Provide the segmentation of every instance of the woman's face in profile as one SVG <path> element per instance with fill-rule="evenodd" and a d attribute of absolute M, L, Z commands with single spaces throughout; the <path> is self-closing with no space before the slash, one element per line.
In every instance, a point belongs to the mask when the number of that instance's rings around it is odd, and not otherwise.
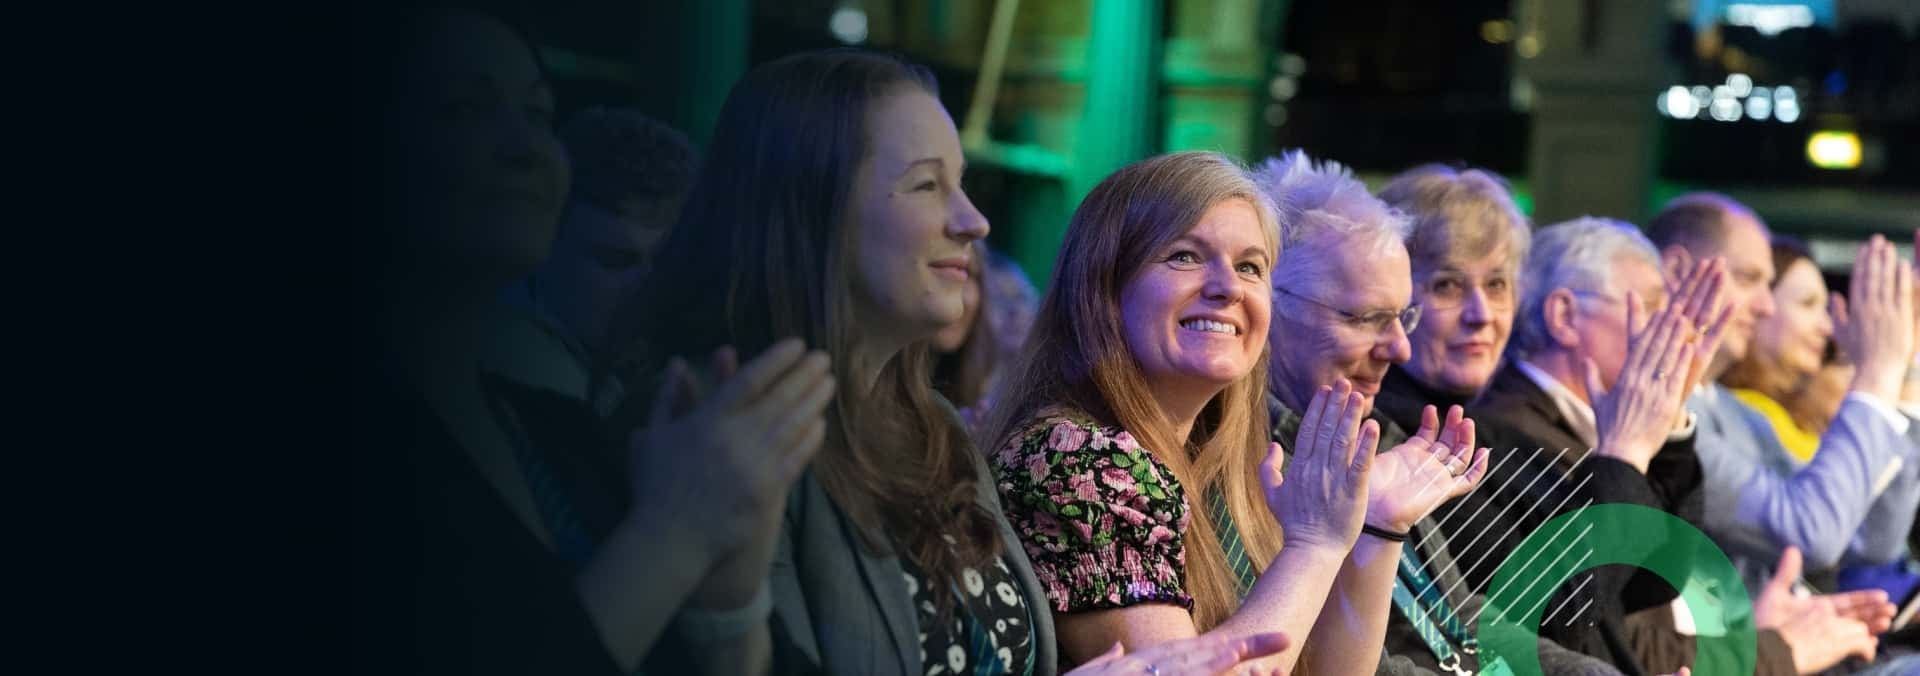
<path fill-rule="evenodd" d="M 957 351 L 963 347 L 979 321 L 980 299 L 982 292 L 982 267 L 977 260 L 979 253 L 977 248 L 974 252 L 976 259 L 974 266 L 969 272 L 969 277 L 963 298 L 964 310 L 960 318 L 939 330 L 934 336 L 933 345 L 935 352 L 944 354 Z"/>
<path fill-rule="evenodd" d="M 967 311 L 965 299 L 972 277 L 974 242 L 985 237 L 989 225 L 960 188 L 965 162 L 955 125 L 936 99 L 919 89 L 908 89 L 876 100 L 867 116 L 868 154 L 857 173 L 853 195 L 856 236 L 853 258 L 855 299 L 862 322 L 871 328 L 905 335 L 910 341 L 926 338 L 963 318 Z"/>
<path fill-rule="evenodd" d="M 404 188 L 406 243 L 434 259 L 513 276 L 531 269 L 547 256 L 565 197 L 571 172 L 553 130 L 554 96 L 529 47 L 514 31 L 496 19 L 466 12 L 442 12 L 431 16 L 407 59 L 388 129 L 394 167 Z"/>
<path fill-rule="evenodd" d="M 1809 260 L 1799 259 L 1790 264 L 1783 270 L 1773 290 L 1775 313 L 1761 320 L 1756 328 L 1754 343 L 1759 357 L 1778 368 L 1785 369 L 1798 376 L 1810 375 L 1820 369 L 1826 344 L 1833 332 L 1831 319 L 1827 312 L 1828 290 L 1818 268 Z"/>

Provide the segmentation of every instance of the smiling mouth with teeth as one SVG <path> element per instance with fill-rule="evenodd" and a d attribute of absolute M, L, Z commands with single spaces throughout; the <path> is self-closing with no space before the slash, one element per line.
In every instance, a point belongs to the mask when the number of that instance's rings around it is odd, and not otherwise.
<path fill-rule="evenodd" d="M 1180 323 L 1182 327 L 1193 331 L 1234 335 L 1238 333 L 1237 328 L 1230 324 L 1204 319 L 1192 319 Z"/>

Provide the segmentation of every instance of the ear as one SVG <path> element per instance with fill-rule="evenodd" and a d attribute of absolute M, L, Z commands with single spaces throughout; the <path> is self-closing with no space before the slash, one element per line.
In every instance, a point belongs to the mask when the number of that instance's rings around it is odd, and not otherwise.
<path fill-rule="evenodd" d="M 1661 265 L 1664 279 L 1667 286 L 1671 288 L 1678 284 L 1692 269 L 1694 265 L 1694 257 L 1688 250 L 1677 244 L 1671 244 L 1664 248 L 1660 254 Z"/>
<path fill-rule="evenodd" d="M 1574 326 L 1574 322 L 1577 311 L 1577 298 L 1572 291 L 1563 287 L 1550 292 L 1541 306 L 1548 334 L 1559 347 L 1570 350 L 1578 347 L 1580 342 L 1579 335 Z"/>

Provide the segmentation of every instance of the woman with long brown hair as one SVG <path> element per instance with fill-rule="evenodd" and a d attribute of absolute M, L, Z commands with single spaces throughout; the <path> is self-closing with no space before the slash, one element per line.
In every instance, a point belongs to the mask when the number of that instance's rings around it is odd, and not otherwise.
<path fill-rule="evenodd" d="M 939 102 L 930 72 L 895 58 L 862 51 L 836 50 L 788 56 L 757 68 L 735 86 L 723 109 L 704 170 L 659 258 L 640 303 L 657 322 L 638 348 L 643 365 L 729 346 L 750 355 L 791 336 L 828 353 L 833 384 L 818 455 L 759 533 L 694 590 L 692 606 L 724 609 L 681 622 L 681 637 L 656 658 L 720 673 L 758 672 L 769 654 L 776 673 L 818 670 L 834 674 L 1057 673 L 1055 642 L 1042 591 L 1003 517 L 985 465 L 950 408 L 931 388 L 929 337 L 961 316 L 974 251 L 989 226 L 960 188 L 966 161 L 953 123 Z M 1101 658 L 1099 668 L 1212 674 L 1248 656 L 1276 651 L 1285 639 L 1270 634 L 1186 644 L 1178 649 Z"/>
<path fill-rule="evenodd" d="M 987 426 L 999 491 L 1052 604 L 1065 660 L 1086 659 L 1116 639 L 1135 648 L 1201 634 L 1230 636 L 1279 629 L 1295 639 L 1284 653 L 1264 661 L 1286 672 L 1301 663 L 1320 673 L 1371 673 L 1378 662 L 1398 545 L 1357 550 L 1379 424 L 1362 420 L 1361 398 L 1345 383 L 1320 390 L 1309 406 L 1284 484 L 1281 478 L 1282 450 L 1269 443 L 1264 398 L 1272 268 L 1279 246 L 1276 210 L 1242 169 L 1218 153 L 1177 153 L 1130 164 L 1096 186 L 1073 216 L 1034 329 Z M 1435 468 L 1462 457 L 1435 445 L 1432 432 L 1399 448 Z M 1209 494 L 1224 499 L 1226 519 L 1191 505 Z M 1450 447 L 1471 443 L 1450 429 L 1442 437 Z"/>

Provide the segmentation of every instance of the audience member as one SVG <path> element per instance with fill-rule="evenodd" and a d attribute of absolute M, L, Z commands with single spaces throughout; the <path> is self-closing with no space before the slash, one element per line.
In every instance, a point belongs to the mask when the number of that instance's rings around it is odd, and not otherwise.
<path fill-rule="evenodd" d="M 1899 260 L 1891 244 L 1876 236 L 1856 257 L 1849 298 L 1830 301 L 1835 340 L 1855 365 L 1855 375 L 1844 401 L 1809 462 L 1797 470 L 1766 424 L 1766 417 L 1738 399 L 1718 379 L 1754 349 L 1756 328 L 1777 312 L 1770 286 L 1775 272 L 1766 228 L 1751 210 L 1721 195 L 1700 193 L 1677 197 L 1648 225 L 1669 275 L 1709 255 L 1727 259 L 1730 300 L 1737 312 L 1689 407 L 1700 413 L 1699 455 L 1704 473 L 1706 506 L 1702 527 L 1742 569 L 1751 590 L 1771 576 L 1770 566 L 1788 546 L 1799 549 L 1811 569 L 1828 569 L 1841 564 L 1883 564 L 1901 557 L 1920 496 L 1920 447 L 1911 439 L 1912 421 L 1896 409 L 1902 377 L 1914 355 L 1914 324 L 1911 270 Z"/>
<path fill-rule="evenodd" d="M 989 225 L 960 188 L 965 161 L 954 124 L 936 98 L 932 75 L 924 68 L 882 54 L 836 49 L 787 56 L 751 70 L 727 97 L 705 167 L 641 292 L 640 309 L 663 320 L 638 348 L 658 363 L 670 355 L 698 354 L 726 344 L 748 351 L 803 341 L 832 355 L 813 362 L 835 387 L 806 394 L 828 408 L 825 419 L 776 429 L 777 438 L 823 440 L 822 449 L 777 510 L 749 529 L 754 538 L 692 589 L 691 607 L 738 608 L 680 620 L 683 630 L 654 657 L 673 673 L 821 672 L 834 674 L 1057 673 L 1056 641 L 1044 591 L 1002 514 L 985 461 L 931 385 L 931 337 L 965 313 L 966 271 Z M 1282 649 L 1288 638 L 1265 631 L 1113 655 L 1104 649 L 1086 655 L 1086 673 L 1217 673 L 1242 660 Z"/>
<path fill-rule="evenodd" d="M 1511 335 L 1517 301 L 1519 268 L 1531 243 L 1530 225 L 1513 202 L 1504 182 L 1496 175 L 1480 170 L 1457 170 L 1441 165 L 1425 165 L 1400 174 L 1378 193 L 1382 200 L 1412 217 L 1414 225 L 1405 245 L 1411 260 L 1414 303 L 1421 308 L 1420 323 L 1407 334 L 1411 345 L 1410 359 L 1389 369 L 1375 406 L 1403 428 L 1417 426 L 1423 406 L 1466 405 L 1474 399 L 1493 377 Z"/>
<path fill-rule="evenodd" d="M 1381 427 L 1381 442 L 1392 447 L 1409 438 L 1402 426 L 1381 416 L 1397 368 L 1422 350 L 1408 347 L 1433 318 L 1408 311 L 1409 283 L 1408 227 L 1445 227 L 1436 219 L 1411 220 L 1365 194 L 1365 187 L 1333 162 L 1309 165 L 1301 154 L 1270 162 L 1261 175 L 1275 200 L 1291 207 L 1274 282 L 1275 321 L 1269 333 L 1273 363 L 1266 397 L 1275 442 L 1294 439 L 1299 431 L 1303 406 L 1319 388 L 1343 380 L 1382 384 L 1369 414 Z M 1388 526 L 1410 536 L 1402 548 L 1385 638 L 1386 655 L 1375 674 L 1501 673 L 1499 667 L 1483 661 L 1469 618 L 1477 617 L 1482 598 L 1463 585 L 1446 549 L 1447 536 L 1430 518 Z M 1432 370 L 1422 371 L 1444 383 L 1430 391 L 1444 400 L 1462 400 L 1485 384 L 1497 355 L 1454 354 L 1449 343 L 1490 330 L 1504 344 L 1512 309 L 1496 317 L 1481 289 L 1506 289 L 1507 284 L 1483 285 L 1477 278 L 1505 279 L 1494 256 L 1473 272 L 1473 308 L 1443 307 L 1446 340 L 1435 340 L 1430 332 L 1424 355 Z M 1547 674 L 1619 674 L 1608 664 L 1541 640 L 1542 664 Z M 1417 428 L 1429 436 L 1439 420 L 1436 406 L 1411 403 L 1428 395 L 1425 386 L 1401 390 Z M 1378 457 L 1372 477 L 1376 488 L 1394 483 L 1387 477 L 1424 469 L 1393 464 L 1409 458 L 1401 453 Z M 1420 487 L 1412 497 L 1426 510 L 1449 495 L 1438 485 Z M 1369 523 L 1378 523 L 1389 495 L 1379 488 L 1370 489 Z M 1448 426 L 1471 427 L 1458 404 L 1446 404 Z M 1524 221 L 1514 220 L 1519 238 L 1525 243 Z M 1451 185 L 1430 177 L 1428 189 Z M 1494 237 L 1514 237 L 1514 231 L 1496 230 Z M 1440 274 L 1467 275 L 1453 269 Z"/>
<path fill-rule="evenodd" d="M 547 253 L 568 187 L 567 164 L 551 129 L 552 90 L 525 34 L 495 18 L 466 10 L 443 9 L 404 14 L 363 26 L 361 65 L 378 104 L 364 119 L 375 132 L 374 208 L 362 253 L 380 324 L 383 371 L 356 402 L 353 466 L 352 651 L 357 670 L 417 673 L 629 673 L 660 635 L 689 588 L 749 532 L 742 517 L 778 505 L 781 487 L 812 452 L 806 443 L 737 431 L 765 429 L 770 415 L 816 419 L 820 414 L 783 394 L 793 376 L 775 377 L 801 355 L 796 346 L 751 364 L 707 405 L 676 421 L 662 417 L 632 448 L 632 499 L 626 508 L 582 513 L 578 489 L 554 471 L 584 450 L 529 445 L 503 398 L 499 377 L 483 368 L 483 352 L 502 325 L 497 298 L 506 285 L 530 272 Z M 755 410 L 736 410 L 731 401 L 761 401 Z"/>
<path fill-rule="evenodd" d="M 620 303 L 633 294 L 650 265 L 651 254 L 671 228 L 697 171 L 697 155 L 686 135 L 634 110 L 593 106 L 573 115 L 559 135 L 570 157 L 573 171 L 572 189 L 549 257 L 529 276 L 508 290 L 507 300 L 524 311 L 543 337 L 564 347 L 583 376 L 602 364 Z M 612 401 L 622 394 L 618 380 L 601 383 L 596 395 Z M 540 348 L 522 340 L 508 360 Z M 553 371 L 567 367 L 542 363 L 534 368 Z M 584 390 L 567 392 L 585 400 Z"/>
<path fill-rule="evenodd" d="M 1218 154 L 1191 152 L 1156 157 L 1127 166 L 1098 184 L 1074 213 L 1032 336 L 988 427 L 1001 494 L 1047 589 L 1067 659 L 1085 659 L 1117 639 L 1130 645 L 1152 645 L 1197 634 L 1237 636 L 1274 628 L 1301 639 L 1271 662 L 1285 672 L 1356 673 L 1376 668 L 1399 544 L 1361 533 L 1364 518 L 1401 530 L 1439 500 L 1469 488 L 1478 474 L 1463 476 L 1474 458 L 1470 425 L 1431 430 L 1388 453 L 1392 468 L 1368 487 L 1379 424 L 1361 422 L 1364 396 L 1345 382 L 1321 389 L 1307 403 L 1293 461 L 1282 484 L 1280 446 L 1269 442 L 1263 406 L 1272 272 L 1279 244 L 1273 206 L 1243 170 Z M 1444 477 L 1426 501 L 1415 501 L 1419 485 Z"/>

